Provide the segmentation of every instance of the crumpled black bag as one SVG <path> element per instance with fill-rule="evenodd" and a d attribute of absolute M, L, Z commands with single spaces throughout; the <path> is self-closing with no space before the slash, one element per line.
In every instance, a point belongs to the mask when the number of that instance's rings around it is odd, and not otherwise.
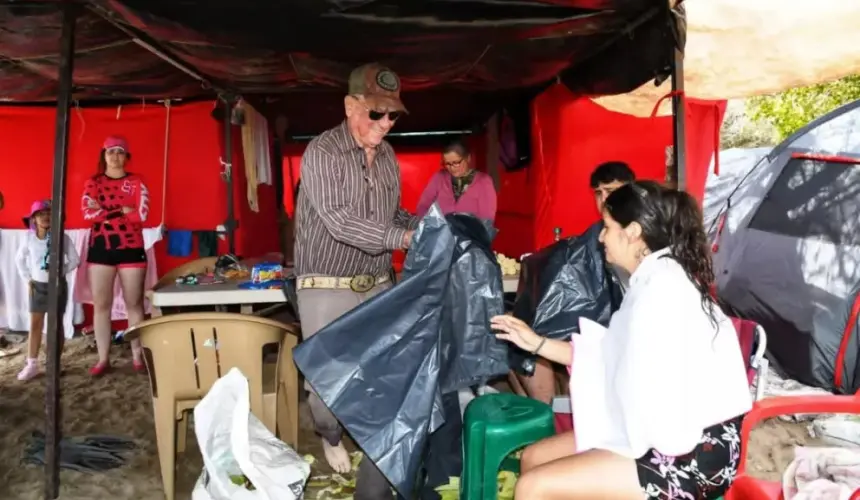
<path fill-rule="evenodd" d="M 444 218 L 434 204 L 417 231 L 406 260 L 401 282 L 344 315 L 295 348 L 294 360 L 306 379 L 361 449 L 405 498 L 413 497 L 428 436 L 444 423 L 441 395 L 485 381 L 508 371 L 508 346 L 490 333 L 489 318 L 503 312 L 503 293 L 501 271 L 490 248 L 492 227 L 471 216 L 456 214 Z"/>
<path fill-rule="evenodd" d="M 599 235 L 603 227 L 602 223 L 596 223 L 580 235 L 563 239 L 523 259 L 517 297 L 513 309 L 513 315 L 530 325 L 539 335 L 554 339 L 569 340 L 571 334 L 579 333 L 579 317 L 585 317 L 606 326 L 612 314 L 620 305 L 622 292 L 617 279 L 608 268 Z M 510 354 L 511 368 L 525 375 L 533 375 L 536 357 L 511 345 Z"/>

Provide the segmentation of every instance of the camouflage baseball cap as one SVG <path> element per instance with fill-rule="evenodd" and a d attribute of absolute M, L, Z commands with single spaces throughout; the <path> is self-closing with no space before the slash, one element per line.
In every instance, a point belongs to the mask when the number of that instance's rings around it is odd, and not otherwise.
<path fill-rule="evenodd" d="M 374 105 L 380 105 L 385 107 L 387 111 L 399 111 L 408 112 L 400 99 L 401 84 L 398 75 L 391 70 L 377 63 L 369 63 L 354 69 L 350 75 L 349 82 L 349 94 L 363 96 Z"/>

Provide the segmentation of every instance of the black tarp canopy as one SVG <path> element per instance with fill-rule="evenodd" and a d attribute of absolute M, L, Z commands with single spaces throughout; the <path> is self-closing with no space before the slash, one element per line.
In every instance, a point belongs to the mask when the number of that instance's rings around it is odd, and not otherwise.
<path fill-rule="evenodd" d="M 683 44 L 684 21 L 679 7 L 670 12 L 669 0 L 290 0 L 89 0 L 78 19 L 75 52 L 74 97 L 83 103 L 122 99 L 211 97 L 218 89 L 265 103 L 261 111 L 287 115 L 292 134 L 315 133 L 330 127 L 342 117 L 341 97 L 351 68 L 374 60 L 389 66 L 400 74 L 411 114 L 398 125 L 398 131 L 466 128 L 494 112 L 501 103 L 533 94 L 558 79 L 579 94 L 602 95 L 623 93 L 670 72 L 674 46 Z M 60 1 L 6 1 L 0 7 L 0 99 L 15 102 L 56 102 L 61 20 Z"/>
<path fill-rule="evenodd" d="M 608 95 L 628 92 L 655 78 L 660 82 L 672 74 L 674 87 L 682 91 L 682 68 L 676 49 L 683 50 L 687 22 L 677 0 L 113 0 L 0 1 L 0 102 L 57 106 L 52 197 L 53 201 L 49 280 L 55 284 L 60 279 L 70 104 L 105 103 L 143 98 L 160 99 L 225 97 L 226 106 L 238 95 L 263 104 L 261 112 L 286 116 L 292 135 L 317 133 L 334 125 L 343 117 L 341 98 L 351 68 L 374 60 L 393 68 L 402 78 L 411 115 L 398 124 L 399 131 L 469 128 L 511 101 L 530 97 L 557 80 L 579 95 Z M 60 389 L 59 384 L 59 292 L 52 286 L 49 296 L 47 354 L 45 499 L 59 496 Z M 683 166 L 683 113 L 674 122 L 676 164 Z M 225 121 L 226 158 L 232 158 L 229 121 Z M 232 201 L 228 201 L 228 221 L 233 221 Z M 77 3 L 82 9 L 64 7 Z"/>

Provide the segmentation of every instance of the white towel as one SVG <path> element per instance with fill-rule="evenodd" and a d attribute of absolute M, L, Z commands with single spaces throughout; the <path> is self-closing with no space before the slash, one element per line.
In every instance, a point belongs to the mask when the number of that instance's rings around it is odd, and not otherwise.
<path fill-rule="evenodd" d="M 853 492 L 860 487 L 860 453 L 857 449 L 845 448 L 796 447 L 794 459 L 785 472 L 783 479 L 783 493 L 785 498 L 789 500 L 849 500 Z"/>
<path fill-rule="evenodd" d="M 0 234 L 0 327 L 15 331 L 29 331 L 30 321 L 28 284 L 21 279 L 15 267 L 14 258 L 17 249 L 24 241 L 29 230 L 1 229 Z M 69 292 L 63 321 L 64 337 L 71 338 L 74 334 L 74 325 L 83 322 L 83 309 L 74 300 L 74 292 L 77 282 L 78 273 L 75 269 L 66 278 Z M 65 231 L 73 242 L 79 256 L 88 240 L 89 230 L 80 229 Z M 43 333 L 48 328 L 46 323 Z"/>

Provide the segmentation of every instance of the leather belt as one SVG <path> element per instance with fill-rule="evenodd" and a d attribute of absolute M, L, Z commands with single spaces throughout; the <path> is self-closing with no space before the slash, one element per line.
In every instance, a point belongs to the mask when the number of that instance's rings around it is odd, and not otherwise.
<path fill-rule="evenodd" d="M 298 278 L 296 282 L 297 290 L 310 289 L 352 290 L 357 293 L 365 293 L 371 290 L 376 286 L 386 283 L 390 280 L 389 276 L 374 277 L 368 274 L 364 274 L 351 277 L 331 277 L 325 276 L 303 277 Z"/>

